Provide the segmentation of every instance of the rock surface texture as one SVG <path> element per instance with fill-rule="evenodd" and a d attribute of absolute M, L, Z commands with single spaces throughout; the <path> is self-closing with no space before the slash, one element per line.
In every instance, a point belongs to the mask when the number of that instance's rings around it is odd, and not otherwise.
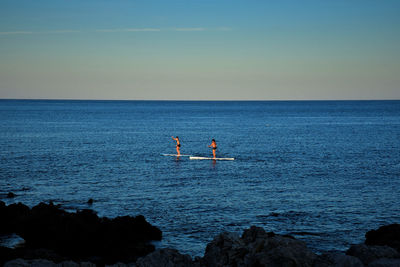
<path fill-rule="evenodd" d="M 162 234 L 159 229 L 149 224 L 143 216 L 132 217 L 128 216 L 113 218 L 115 219 L 100 218 L 91 210 L 82 210 L 75 213 L 66 212 L 56 205 L 41 203 L 31 209 L 23 204 L 14 204 L 7 206 L 2 201 L 0 204 L 0 234 L 14 233 L 26 240 L 24 247 L 12 250 L 0 249 L 1 260 L 7 260 L 7 256 L 21 256 L 32 259 L 36 257 L 60 261 L 68 259 L 81 261 L 85 260 L 101 264 L 119 261 L 130 262 L 155 250 L 153 245 L 148 242 L 152 240 L 161 240 Z"/>

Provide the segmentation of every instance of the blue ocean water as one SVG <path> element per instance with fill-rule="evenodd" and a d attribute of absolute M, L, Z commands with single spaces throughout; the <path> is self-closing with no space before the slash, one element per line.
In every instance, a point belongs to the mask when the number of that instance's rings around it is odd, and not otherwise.
<path fill-rule="evenodd" d="M 351 244 L 363 242 L 365 232 L 386 224 L 400 222 L 400 101 L 255 101 L 251 102 L 129 101 L 76 101 L 0 100 L 0 199 L 8 204 L 18 202 L 33 206 L 42 201 L 60 204 L 67 210 L 93 208 L 101 216 L 144 215 L 148 221 L 163 230 L 163 239 L 157 246 L 175 248 L 192 256 L 203 255 L 206 244 L 222 231 L 241 232 L 253 224 L 281 234 L 291 234 L 304 241 L 317 252 L 328 250 L 346 250 Z M 181 158 L 162 156 L 163 153 L 175 153 L 175 145 L 171 135 L 180 137 L 182 155 L 211 156 L 210 144 L 213 137 L 218 143 L 217 157 L 235 157 L 235 161 L 190 160 L 186 157 Z M 6 198 L 7 192 L 14 192 L 17 196 L 11 200 Z M 95 199 L 92 207 L 87 204 L 88 198 Z"/>

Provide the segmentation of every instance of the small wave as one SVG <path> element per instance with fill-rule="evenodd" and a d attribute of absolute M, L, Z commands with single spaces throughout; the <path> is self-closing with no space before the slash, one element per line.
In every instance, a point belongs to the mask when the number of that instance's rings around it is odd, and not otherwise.
<path fill-rule="evenodd" d="M 290 235 L 305 236 L 322 236 L 323 234 L 324 233 L 320 233 L 316 232 L 318 233 L 311 232 L 301 231 L 299 232 L 291 232 Z"/>
<path fill-rule="evenodd" d="M 13 249 L 22 246 L 25 242 L 25 240 L 19 236 L 15 234 L 8 234 L 4 235 L 0 235 L 0 246 L 1 246 Z"/>
<path fill-rule="evenodd" d="M 310 215 L 306 212 L 298 211 L 288 211 L 286 212 L 281 212 L 283 213 L 276 212 L 272 212 L 266 215 L 258 215 L 255 217 L 260 218 L 279 217 L 286 218 L 290 218 L 306 216 Z"/>

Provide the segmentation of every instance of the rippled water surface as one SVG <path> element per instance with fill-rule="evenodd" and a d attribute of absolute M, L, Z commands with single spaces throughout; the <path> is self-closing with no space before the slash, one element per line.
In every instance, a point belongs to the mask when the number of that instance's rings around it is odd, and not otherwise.
<path fill-rule="evenodd" d="M 284 234 L 291 234 L 304 241 L 317 252 L 321 250 L 344 250 L 352 243 L 362 242 L 366 231 L 388 223 L 400 223 L 400 101 L 325 101 L 225 102 L 93 101 L 56 101 L 0 100 L 0 199 L 7 203 L 20 202 L 33 206 L 42 201 L 60 204 L 68 210 L 73 210 L 92 207 L 101 216 L 144 215 L 148 221 L 163 230 L 163 241 L 157 245 L 177 248 L 180 252 L 195 255 L 203 255 L 206 244 L 221 231 L 241 232 L 252 225 L 262 226 L 268 231 Z M 163 153 L 175 153 L 175 146 L 171 135 L 178 135 L 182 143 L 181 153 L 209 157 L 212 151 L 207 147 L 214 137 L 218 144 L 217 154 L 221 157 L 235 157 L 235 161 L 190 160 L 186 157 L 181 158 L 162 156 Z M 7 192 L 14 192 L 17 196 L 11 200 L 6 198 Z M 86 204 L 89 198 L 95 199 L 92 206 Z"/>

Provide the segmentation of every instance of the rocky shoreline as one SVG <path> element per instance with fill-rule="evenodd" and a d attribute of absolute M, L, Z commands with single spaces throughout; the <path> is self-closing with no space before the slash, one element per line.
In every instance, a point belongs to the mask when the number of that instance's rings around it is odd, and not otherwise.
<path fill-rule="evenodd" d="M 24 245 L 13 249 L 0 247 L 1 262 L 5 262 L 13 258 L 43 258 L 58 262 L 66 260 L 81 261 L 90 261 L 101 265 L 113 263 L 118 261 L 133 262 L 155 250 L 154 246 L 149 243 L 153 240 L 161 240 L 162 236 L 161 230 L 149 224 L 143 216 L 132 217 L 127 216 L 111 219 L 98 217 L 94 211 L 86 209 L 71 213 L 64 211 L 59 205 L 41 203 L 32 208 L 20 203 L 6 206 L 4 202 L 0 202 L 0 234 L 16 234 L 25 240 Z"/>
<path fill-rule="evenodd" d="M 112 219 L 100 218 L 91 210 L 82 210 L 72 214 L 63 210 L 58 205 L 41 203 L 32 209 L 20 203 L 6 206 L 4 202 L 0 202 L 0 235 L 14 233 L 26 240 L 23 246 L 14 248 L 0 247 L 0 264 L 8 267 L 13 266 L 102 266 L 106 265 L 121 266 L 136 266 L 140 267 L 151 266 L 211 266 L 319 266 L 323 267 L 334 266 L 400 266 L 400 224 L 395 224 L 384 226 L 366 233 L 366 239 L 363 244 L 353 245 L 345 252 L 328 252 L 318 255 L 309 249 L 304 242 L 289 236 L 275 234 L 258 227 L 253 226 L 245 230 L 241 236 L 233 233 L 222 233 L 214 238 L 207 246 L 203 257 L 197 257 L 193 259 L 190 255 L 184 255 L 173 249 L 156 249 L 150 242 L 154 240 L 161 240 L 162 234 L 159 229 L 149 224 L 143 216 L 132 217 L 126 216 Z"/>

